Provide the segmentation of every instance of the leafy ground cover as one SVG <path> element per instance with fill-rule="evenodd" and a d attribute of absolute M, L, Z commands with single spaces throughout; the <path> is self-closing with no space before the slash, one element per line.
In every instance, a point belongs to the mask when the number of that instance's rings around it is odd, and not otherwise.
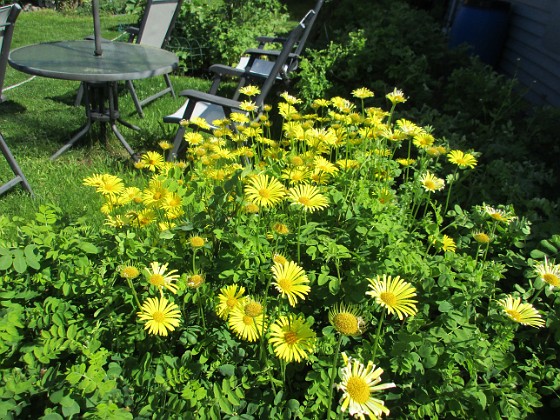
<path fill-rule="evenodd" d="M 66 208 L 55 195 L 38 199 L 22 218 L 14 209 L 0 215 L 0 414 L 6 418 L 342 418 L 369 414 L 396 418 L 545 418 L 557 408 L 559 320 L 557 288 L 560 285 L 560 238 L 553 230 L 543 242 L 531 241 L 531 222 L 507 202 L 466 204 L 460 185 L 483 166 L 477 150 L 439 136 L 436 128 L 416 122 L 417 112 L 406 106 L 415 99 L 396 89 L 381 93 L 362 88 L 349 90 L 347 95 L 309 99 L 310 109 L 295 95 L 284 94 L 272 111 L 281 121 L 270 127 L 271 116 L 252 125 L 240 115 L 233 116 L 242 127 L 239 135 L 223 126 L 209 136 L 201 123 L 192 122 L 186 138 L 191 146 L 183 161 L 167 165 L 159 142 L 165 132 L 156 119 L 133 120 L 152 128 L 138 136 L 130 132 L 134 144 L 150 151 L 143 156 L 144 168 L 132 169 L 117 147 L 110 152 L 98 146 L 77 148 L 50 166 L 60 197 L 75 191 Z M 67 136 L 46 131 L 34 137 L 39 155 L 46 146 L 54 150 Z M 24 169 L 40 174 L 50 150 Z M 3 198 L 13 209 L 26 198 L 16 191 Z M 176 106 L 169 97 L 147 112 Z M 54 92 L 72 100 L 75 85 Z M 58 165 L 76 167 L 55 181 Z M 20 136 L 13 148 L 25 157 L 27 150 Z M 58 101 L 49 110 L 79 111 Z"/>

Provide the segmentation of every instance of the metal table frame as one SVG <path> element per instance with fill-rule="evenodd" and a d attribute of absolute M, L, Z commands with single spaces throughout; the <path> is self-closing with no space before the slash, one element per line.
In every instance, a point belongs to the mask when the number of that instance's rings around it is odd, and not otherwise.
<path fill-rule="evenodd" d="M 117 42 L 103 43 L 103 56 L 94 56 L 94 40 L 82 40 L 80 41 L 64 41 L 36 44 L 15 49 L 10 53 L 9 62 L 11 66 L 18 70 L 29 74 L 58 79 L 80 81 L 84 83 L 84 102 L 86 122 L 69 141 L 50 157 L 53 161 L 70 148 L 81 138 L 90 131 L 94 123 L 99 123 L 102 137 L 106 139 L 106 125 L 108 124 L 115 135 L 134 160 L 138 158 L 117 127 L 117 122 L 136 131 L 140 128 L 121 119 L 118 101 L 118 82 L 141 79 L 169 73 L 177 67 L 178 59 L 175 54 L 158 48 L 142 45 Z"/>

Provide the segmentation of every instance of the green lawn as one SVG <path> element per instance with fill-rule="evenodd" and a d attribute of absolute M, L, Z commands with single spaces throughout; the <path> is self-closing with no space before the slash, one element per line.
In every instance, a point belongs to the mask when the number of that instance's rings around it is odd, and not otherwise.
<path fill-rule="evenodd" d="M 106 147 L 99 142 L 95 131 L 53 163 L 48 159 L 58 148 L 62 146 L 85 121 L 84 108 L 72 106 L 79 82 L 65 81 L 31 76 L 8 67 L 4 87 L 7 101 L 0 105 L 0 129 L 33 188 L 36 196 L 32 198 L 19 186 L 0 197 L 0 215 L 31 217 L 39 205 L 52 202 L 61 207 L 72 220 L 84 215 L 99 215 L 99 223 L 102 219 L 100 213 L 91 211 L 91 206 L 97 206 L 97 198 L 91 188 L 82 187 L 82 179 L 94 173 L 108 172 L 127 177 L 134 175 L 128 155 L 116 138 L 110 138 Z M 67 15 L 48 10 L 34 12 L 22 12 L 17 21 L 12 48 L 45 41 L 79 39 L 92 33 L 93 26 L 91 15 Z M 157 140 L 172 139 L 175 127 L 162 123 L 163 116 L 176 110 L 184 101 L 179 97 L 175 99 L 168 95 L 145 107 L 145 118 L 141 119 L 135 113 L 132 101 L 124 90 L 120 102 L 120 109 L 125 119 L 140 127 L 142 131 L 136 132 L 123 127 L 121 131 L 134 149 L 139 151 L 157 148 Z M 119 16 L 102 16 L 102 36 L 109 39 L 117 38 L 124 25 L 131 23 L 132 16 L 123 15 Z M 163 78 L 157 77 L 152 79 L 135 82 L 138 95 L 142 98 L 163 87 Z M 174 76 L 173 83 L 177 92 L 187 88 L 207 89 L 209 83 L 205 80 Z M 4 159 L 0 159 L 0 183 L 11 177 L 11 173 Z"/>

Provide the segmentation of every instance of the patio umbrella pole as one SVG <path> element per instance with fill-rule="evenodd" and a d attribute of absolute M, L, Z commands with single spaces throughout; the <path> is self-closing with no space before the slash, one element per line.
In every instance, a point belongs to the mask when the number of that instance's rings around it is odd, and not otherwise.
<path fill-rule="evenodd" d="M 100 27 L 99 4 L 99 0 L 92 0 L 92 9 L 94 24 L 94 39 L 95 45 L 94 56 L 102 56 L 101 42 Z"/>

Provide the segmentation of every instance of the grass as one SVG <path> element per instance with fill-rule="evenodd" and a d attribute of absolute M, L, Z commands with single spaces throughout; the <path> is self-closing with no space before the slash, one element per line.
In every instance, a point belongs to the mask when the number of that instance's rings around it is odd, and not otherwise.
<path fill-rule="evenodd" d="M 98 141 L 96 130 L 55 161 L 50 161 L 49 157 L 64 144 L 85 121 L 84 108 L 72 106 L 79 82 L 33 77 L 8 67 L 4 85 L 7 101 L 0 105 L 0 129 L 35 193 L 34 199 L 19 186 L 0 196 L 0 215 L 32 218 L 41 204 L 52 203 L 62 208 L 72 221 L 85 215 L 94 226 L 102 221 L 102 216 L 97 210 L 98 198 L 91 188 L 82 185 L 82 179 L 94 173 L 108 172 L 127 178 L 133 177 L 134 173 L 129 156 L 116 138 L 111 137 L 105 146 Z M 46 41 L 80 39 L 92 33 L 93 25 L 91 16 L 58 13 L 50 10 L 42 10 L 34 12 L 22 12 L 17 21 L 12 48 Z M 145 107 L 145 118 L 141 119 L 137 115 L 129 95 L 123 91 L 119 105 L 124 118 L 142 129 L 138 132 L 120 126 L 124 136 L 136 151 L 155 150 L 159 140 L 173 138 L 175 127 L 162 123 L 162 117 L 175 111 L 185 101 L 180 97 L 165 96 Z M 102 16 L 102 36 L 109 39 L 118 37 L 123 26 L 131 23 L 131 15 Z M 173 76 L 172 81 L 177 92 L 189 88 L 208 90 L 209 81 L 187 77 Z M 163 78 L 157 77 L 135 82 L 138 95 L 143 98 L 163 87 Z M 0 184 L 13 177 L 4 159 L 0 157 Z"/>

